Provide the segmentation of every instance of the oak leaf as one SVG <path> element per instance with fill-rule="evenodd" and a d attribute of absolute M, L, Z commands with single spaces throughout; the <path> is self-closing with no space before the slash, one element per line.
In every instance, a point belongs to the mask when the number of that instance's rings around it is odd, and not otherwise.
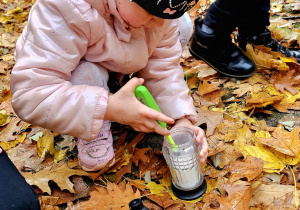
<path fill-rule="evenodd" d="M 262 184 L 253 192 L 253 196 L 250 201 L 250 205 L 253 206 L 256 204 L 264 204 L 262 205 L 266 207 L 268 206 L 272 206 L 275 198 L 278 202 L 283 202 L 290 193 L 296 193 L 296 195 L 291 202 L 294 206 L 296 202 L 299 204 L 300 201 L 299 196 L 299 192 L 298 188 L 295 192 L 295 187 L 290 185 L 272 184 L 268 185 L 264 184 Z M 273 209 L 278 209 L 275 207 L 273 207 Z M 295 203 L 295 199 L 297 199 L 297 200 Z"/>
<path fill-rule="evenodd" d="M 225 196 L 220 196 L 218 195 L 213 191 L 207 196 L 204 198 L 205 204 L 203 209 L 209 210 L 214 209 L 229 209 L 248 210 L 249 208 L 249 202 L 252 196 L 252 190 L 251 186 L 243 185 L 233 185 L 225 184 L 222 186 L 227 193 L 229 195 Z M 214 207 L 210 209 L 210 205 L 214 202 Z"/>
<path fill-rule="evenodd" d="M 72 169 L 65 163 L 63 163 L 63 164 L 55 168 L 49 167 L 45 168 L 42 170 L 36 173 L 25 173 L 24 176 L 26 180 L 30 185 L 34 185 L 41 189 L 42 191 L 47 193 L 51 196 L 51 190 L 48 184 L 50 180 L 54 181 L 60 188 L 62 190 L 66 189 L 67 190 L 73 193 L 75 192 L 73 188 L 73 184 L 72 183 L 69 179 L 69 177 L 75 175 L 84 176 L 88 176 L 88 173 L 82 170 L 76 169 Z"/>
<path fill-rule="evenodd" d="M 128 183 L 126 184 L 125 189 L 124 189 L 113 183 L 107 182 L 107 186 L 103 187 L 95 186 L 95 190 L 90 192 L 90 199 L 86 201 L 80 202 L 80 206 L 82 210 L 103 209 L 120 209 L 129 210 L 129 208 L 128 203 L 132 200 L 138 198 L 142 198 L 138 189 L 135 193 L 133 190 L 130 184 Z"/>
<path fill-rule="evenodd" d="M 291 70 L 293 71 L 288 71 L 283 77 L 280 73 L 277 79 L 274 84 L 277 90 L 278 90 L 282 93 L 285 93 L 285 90 L 289 91 L 293 96 L 299 92 L 295 87 L 292 87 L 296 84 L 299 84 L 300 76 L 298 76 L 294 77 L 293 75 L 295 72 L 295 70 Z"/>
<path fill-rule="evenodd" d="M 290 132 L 286 131 L 282 125 L 278 125 L 278 126 L 274 131 L 272 134 L 272 137 L 264 137 L 266 138 L 261 137 L 257 137 L 260 143 L 267 145 L 284 154 L 291 156 L 298 156 L 300 153 L 300 141 L 299 136 L 300 128 L 298 127 L 294 129 Z"/>

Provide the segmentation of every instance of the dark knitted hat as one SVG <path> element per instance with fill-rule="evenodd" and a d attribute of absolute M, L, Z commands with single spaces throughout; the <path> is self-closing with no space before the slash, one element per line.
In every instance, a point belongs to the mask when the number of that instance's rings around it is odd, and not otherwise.
<path fill-rule="evenodd" d="M 151 14 L 160 18 L 167 19 L 175 19 L 180 17 L 187 11 L 193 7 L 199 0 L 131 0 L 138 4 L 140 6 Z"/>

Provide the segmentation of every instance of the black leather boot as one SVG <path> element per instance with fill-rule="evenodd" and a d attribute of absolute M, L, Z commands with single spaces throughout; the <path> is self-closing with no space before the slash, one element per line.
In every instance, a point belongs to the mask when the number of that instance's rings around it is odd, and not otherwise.
<path fill-rule="evenodd" d="M 245 55 L 243 54 L 242 50 L 233 43 L 232 43 L 230 35 L 225 36 L 222 34 L 215 33 L 211 34 L 208 34 L 201 30 L 202 21 L 196 18 L 195 23 L 195 31 L 192 38 L 191 44 L 189 49 L 191 54 L 197 59 L 200 59 L 204 61 L 214 69 L 218 72 L 227 76 L 239 78 L 245 78 L 251 76 L 255 71 L 255 63 Z"/>
<path fill-rule="evenodd" d="M 247 43 L 249 43 L 255 45 L 263 45 L 267 47 L 271 48 L 272 51 L 276 52 L 280 52 L 286 56 L 287 57 L 292 57 L 296 58 L 297 62 L 300 63 L 300 53 L 299 51 L 291 50 L 280 44 L 273 38 L 272 37 L 270 30 L 266 29 L 265 30 L 263 33 L 253 36 L 239 35 L 238 39 L 239 45 L 244 51 L 246 48 Z"/>

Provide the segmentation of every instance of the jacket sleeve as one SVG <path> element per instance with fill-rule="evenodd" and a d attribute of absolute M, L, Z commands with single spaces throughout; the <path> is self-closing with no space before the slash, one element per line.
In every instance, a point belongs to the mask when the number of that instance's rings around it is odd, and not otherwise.
<path fill-rule="evenodd" d="M 192 98 L 188 95 L 189 90 L 184 78 L 184 73 L 179 63 L 182 51 L 178 36 L 178 20 L 173 20 L 170 25 L 167 32 L 156 48 L 153 52 L 146 67 L 137 74 L 146 80 L 144 84 L 147 87 L 155 99 L 162 112 L 168 116 L 176 120 L 177 119 L 187 118 L 194 124 L 196 121 L 196 114 Z"/>
<path fill-rule="evenodd" d="M 86 52 L 89 45 L 92 21 L 87 17 L 94 17 L 96 14 L 85 15 L 93 12 L 86 3 L 80 10 L 69 1 L 39 0 L 32 8 L 26 28 L 17 43 L 16 52 L 16 63 L 12 71 L 11 78 L 12 102 L 13 107 L 19 117 L 26 122 L 59 132 L 59 133 L 72 135 L 86 140 L 90 140 L 96 138 L 100 131 L 106 110 L 108 97 L 108 92 L 102 88 L 93 86 L 80 85 L 74 86 L 70 83 L 71 73 L 77 66 L 83 56 Z M 100 22 L 98 27 L 102 28 Z"/>

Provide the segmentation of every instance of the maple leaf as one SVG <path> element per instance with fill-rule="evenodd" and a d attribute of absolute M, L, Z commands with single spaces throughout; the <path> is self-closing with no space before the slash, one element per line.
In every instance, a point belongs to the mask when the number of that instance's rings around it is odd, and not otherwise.
<path fill-rule="evenodd" d="M 275 84 L 276 89 L 283 93 L 284 93 L 286 89 L 288 91 L 293 95 L 297 94 L 299 91 L 292 86 L 298 84 L 299 84 L 300 80 L 300 76 L 298 76 L 294 77 L 293 75 L 295 71 L 296 70 L 291 70 L 293 71 L 288 71 L 283 77 L 282 74 L 279 74 L 278 78 L 276 80 L 274 86 Z"/>
<path fill-rule="evenodd" d="M 62 190 L 66 189 L 67 190 L 73 193 L 75 192 L 73 188 L 73 185 L 71 181 L 70 183 L 69 177 L 75 175 L 88 176 L 88 173 L 82 170 L 76 169 L 72 169 L 65 163 L 62 164 L 57 167 L 53 168 L 52 166 L 44 168 L 45 169 L 36 173 L 25 173 L 24 176 L 26 180 L 30 185 L 34 185 L 41 189 L 42 191 L 47 193 L 51 196 L 51 190 L 48 184 L 50 180 L 54 181 L 60 188 Z"/>
<path fill-rule="evenodd" d="M 133 190 L 130 184 L 128 182 L 125 186 L 125 189 L 120 188 L 119 186 L 113 183 L 107 182 L 107 187 L 103 187 L 95 186 L 95 190 L 90 192 L 90 199 L 87 201 L 80 202 L 80 206 L 82 210 L 97 209 L 120 209 L 129 210 L 129 208 L 128 204 L 131 200 L 142 197 L 141 196 L 139 191 L 138 189 L 135 193 Z"/>

